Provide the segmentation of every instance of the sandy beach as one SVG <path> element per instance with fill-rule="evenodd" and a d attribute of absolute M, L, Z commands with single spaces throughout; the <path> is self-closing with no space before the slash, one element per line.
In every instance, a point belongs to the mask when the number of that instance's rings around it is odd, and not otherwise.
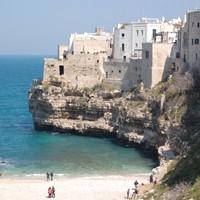
<path fill-rule="evenodd" d="M 136 179 L 141 183 L 148 183 L 148 175 L 135 175 L 127 177 L 96 177 L 74 178 L 57 178 L 53 181 L 47 181 L 43 178 L 32 179 L 30 178 L 26 179 L 24 178 L 20 179 L 0 178 L 0 188 L 1 200 L 39 200 L 48 199 L 47 191 L 48 187 L 54 186 L 56 190 L 56 198 L 54 199 L 61 200 L 95 200 L 120 200 L 125 199 L 127 189 L 134 187 L 134 182 Z"/>

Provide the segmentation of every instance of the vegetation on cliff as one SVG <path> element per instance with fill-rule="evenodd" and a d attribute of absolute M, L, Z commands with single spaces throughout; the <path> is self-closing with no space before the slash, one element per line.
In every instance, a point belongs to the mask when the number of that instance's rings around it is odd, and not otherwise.
<path fill-rule="evenodd" d="M 165 92 L 166 96 L 164 109 L 164 113 L 157 114 L 157 119 L 163 118 L 168 120 L 175 125 L 175 131 L 170 130 L 168 134 L 168 140 L 173 149 L 178 150 L 178 155 L 169 167 L 168 172 L 164 177 L 159 185 L 155 186 L 151 192 L 147 192 L 141 199 L 148 200 L 152 199 L 157 200 L 190 200 L 188 199 L 199 200 L 200 198 L 200 151 L 200 90 L 200 86 L 199 82 L 200 78 L 199 74 L 195 72 L 193 75 L 193 79 L 185 79 L 186 75 L 180 75 L 175 76 L 170 80 L 164 83 L 159 84 L 158 86 L 154 88 L 153 93 L 158 98 L 161 93 Z M 187 84 L 187 87 L 184 85 Z"/>

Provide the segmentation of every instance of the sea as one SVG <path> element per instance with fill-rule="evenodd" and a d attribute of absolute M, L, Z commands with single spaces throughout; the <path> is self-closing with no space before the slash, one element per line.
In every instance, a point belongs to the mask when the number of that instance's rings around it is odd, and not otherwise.
<path fill-rule="evenodd" d="M 107 139 L 87 137 L 75 136 L 69 133 L 65 134 L 61 134 L 54 132 L 36 131 L 33 126 L 31 115 L 28 108 L 28 92 L 31 86 L 33 79 L 41 79 L 43 74 L 43 62 L 44 56 L 37 56 L 1 55 L 0 58 L 0 171 L 4 176 L 13 177 L 31 177 L 44 176 L 47 171 L 52 172 L 59 176 L 81 177 L 96 176 L 128 176 L 132 174 L 143 174 L 150 173 L 152 168 L 156 166 L 157 162 L 136 148 L 126 148 L 118 145 L 111 139 Z"/>

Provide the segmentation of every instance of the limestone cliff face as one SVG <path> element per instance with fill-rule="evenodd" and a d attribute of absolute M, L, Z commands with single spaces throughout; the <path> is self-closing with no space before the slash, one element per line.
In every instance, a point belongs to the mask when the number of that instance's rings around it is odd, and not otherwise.
<path fill-rule="evenodd" d="M 179 154 L 183 154 L 189 150 L 190 145 L 185 138 L 189 137 L 189 131 L 187 123 L 190 115 L 195 114 L 187 108 L 188 95 L 186 95 L 188 83 L 185 76 L 175 75 L 167 81 L 161 83 L 151 90 L 141 93 L 132 92 L 128 93 L 122 93 L 118 91 L 107 92 L 97 87 L 92 89 L 86 88 L 85 89 L 71 88 L 64 83 L 58 80 L 54 81 L 44 82 L 33 85 L 29 93 L 29 107 L 32 114 L 35 127 L 37 129 L 58 131 L 64 133 L 72 133 L 76 134 L 103 137 L 115 137 L 121 143 L 127 145 L 132 145 L 139 144 L 148 148 L 151 147 L 158 150 L 160 157 L 172 157 L 171 150 Z"/>
<path fill-rule="evenodd" d="M 151 114 L 148 110 L 148 105 L 147 101 L 143 95 L 131 95 L 133 94 L 125 95 L 118 91 L 108 92 L 100 90 L 69 88 L 62 82 L 57 81 L 55 82 L 42 82 L 44 83 L 34 85 L 29 92 L 29 109 L 32 114 L 35 127 L 37 129 L 58 131 L 62 133 L 74 133 L 76 134 L 103 137 L 115 137 L 123 144 L 128 145 L 139 144 L 144 145 L 147 147 L 155 147 L 160 146 L 163 142 L 160 136 L 156 133 L 156 129 L 153 127 Z"/>

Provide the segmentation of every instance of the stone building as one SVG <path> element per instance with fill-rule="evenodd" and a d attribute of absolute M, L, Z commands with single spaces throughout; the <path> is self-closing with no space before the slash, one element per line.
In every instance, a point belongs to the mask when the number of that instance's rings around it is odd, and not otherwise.
<path fill-rule="evenodd" d="M 168 76 L 172 69 L 174 61 L 173 43 L 144 43 L 143 45 L 142 64 L 142 80 L 146 88 L 151 88 L 164 79 Z"/>
<path fill-rule="evenodd" d="M 77 55 L 67 54 L 65 59 L 60 60 L 58 59 L 45 59 L 44 66 L 44 70 L 43 81 L 47 81 L 56 79 L 61 80 L 71 86 L 83 88 L 84 87 L 92 87 L 97 84 L 102 82 L 103 76 L 104 76 L 103 65 L 103 61 L 106 56 L 105 54 L 83 54 Z"/>
<path fill-rule="evenodd" d="M 95 31 L 95 33 L 90 33 L 76 34 L 78 33 L 71 34 L 69 41 L 69 52 L 75 55 L 78 54 L 82 54 L 87 53 L 85 54 L 101 53 L 105 53 L 110 57 L 112 54 L 112 49 L 113 37 L 112 33 L 106 32 L 105 32 L 103 28 L 99 28 L 97 27 Z"/>
<path fill-rule="evenodd" d="M 95 33 L 71 34 L 69 44 L 69 46 L 65 45 L 59 45 L 58 50 L 58 59 L 45 59 L 44 65 L 44 69 L 43 80 L 48 81 L 54 79 L 59 79 L 67 83 L 72 86 L 76 87 L 92 87 L 97 84 L 102 82 L 105 75 L 103 67 L 103 63 L 112 55 L 112 43 L 113 39 L 112 37 L 112 33 L 105 32 L 103 28 L 96 28 Z"/>
<path fill-rule="evenodd" d="M 130 59 L 130 62 L 121 62 L 113 60 L 111 61 L 104 62 L 104 67 L 105 75 L 106 75 L 103 81 L 105 84 L 110 86 L 111 88 L 125 90 L 125 91 L 128 90 L 132 89 L 137 86 L 137 84 L 141 82 L 141 77 L 142 73 L 141 68 L 142 70 L 142 60 L 140 59 Z"/>
<path fill-rule="evenodd" d="M 200 10 L 194 10 L 196 11 L 191 11 L 187 12 L 186 16 L 186 20 L 185 23 L 180 32 L 180 41 L 179 39 L 180 45 L 180 55 L 182 63 L 184 63 L 184 65 L 188 70 L 188 68 L 197 67 L 200 69 Z"/>

